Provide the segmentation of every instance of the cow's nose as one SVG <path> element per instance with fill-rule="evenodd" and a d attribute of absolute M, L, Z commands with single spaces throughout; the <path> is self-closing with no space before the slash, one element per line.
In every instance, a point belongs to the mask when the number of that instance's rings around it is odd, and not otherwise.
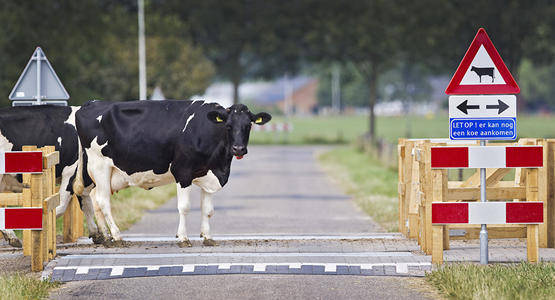
<path fill-rule="evenodd" d="M 244 151 L 245 147 L 243 146 L 237 145 L 233 145 L 235 146 L 232 146 L 233 151 L 236 153 L 242 153 L 240 152 Z"/>

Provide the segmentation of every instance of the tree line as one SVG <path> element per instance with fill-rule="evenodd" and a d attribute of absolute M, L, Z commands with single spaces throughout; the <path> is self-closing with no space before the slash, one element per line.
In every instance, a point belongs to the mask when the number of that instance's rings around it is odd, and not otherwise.
<path fill-rule="evenodd" d="M 348 1 L 314 0 L 281 1 L 237 0 L 146 0 L 147 72 L 149 92 L 158 85 L 169 98 L 183 99 L 202 92 L 214 80 L 228 80 L 234 85 L 234 100 L 238 101 L 238 86 L 248 79 L 271 78 L 311 71 L 321 72 L 334 63 L 349 71 L 360 84 L 350 92 L 366 95 L 365 104 L 370 108 L 369 137 L 375 136 L 373 108 L 379 96 L 378 83 L 396 69 L 395 81 L 401 91 L 410 87 L 421 87 L 422 76 L 452 74 L 479 27 L 485 28 L 517 81 L 523 85 L 521 97 L 535 105 L 555 105 L 553 98 L 545 95 L 553 87 L 553 60 L 555 52 L 555 5 L 549 0 L 520 1 L 516 0 L 473 1 L 461 0 L 354 0 Z M 137 4 L 135 0 L 66 0 L 20 1 L 0 0 L 0 85 L 0 105 L 9 105 L 7 97 L 34 48 L 41 45 L 71 96 L 70 104 L 79 104 L 93 98 L 119 100 L 134 99 L 138 96 L 137 33 Z M 418 93 L 404 93 L 403 97 L 410 101 L 418 99 Z"/>

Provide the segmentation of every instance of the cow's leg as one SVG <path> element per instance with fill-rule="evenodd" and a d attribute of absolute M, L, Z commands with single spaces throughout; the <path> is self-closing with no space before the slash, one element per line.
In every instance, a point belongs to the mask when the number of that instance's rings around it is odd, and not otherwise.
<path fill-rule="evenodd" d="M 116 225 L 111 213 L 111 205 L 110 201 L 111 195 L 111 187 L 110 183 L 111 177 L 111 172 L 107 172 L 104 176 L 94 176 L 97 180 L 96 185 L 96 191 L 94 200 L 96 202 L 102 213 L 110 230 L 113 241 L 121 241 L 120 229 Z M 111 167 L 107 169 L 111 171 Z"/>
<path fill-rule="evenodd" d="M 110 235 L 107 227 L 105 218 L 96 200 L 96 188 L 93 188 L 89 196 L 91 199 L 92 204 L 94 213 L 101 236 L 102 235 L 101 239 L 105 241 L 110 239 Z"/>
<path fill-rule="evenodd" d="M 21 248 L 22 246 L 22 244 L 20 240 L 18 239 L 13 230 L 0 230 L 5 240 L 13 247 Z"/>
<path fill-rule="evenodd" d="M 75 163 L 69 166 L 64 167 L 62 171 L 60 189 L 59 188 L 60 199 L 60 203 L 56 209 L 56 217 L 62 216 L 65 212 L 71 200 L 72 196 L 70 191 L 68 191 L 68 187 L 71 177 L 74 175 L 77 168 L 77 161 Z"/>
<path fill-rule="evenodd" d="M 82 195 L 82 209 L 86 219 L 89 232 L 89 236 L 95 244 L 103 244 L 105 235 L 101 234 L 98 227 L 94 220 L 94 214 L 95 216 L 94 207 L 90 195 Z M 104 227 L 107 231 L 105 224 L 104 223 Z"/>
<path fill-rule="evenodd" d="M 200 236 L 204 238 L 203 244 L 206 246 L 216 246 L 217 244 L 212 238 L 210 231 L 210 226 L 209 219 L 213 216 L 214 212 L 214 208 L 212 200 L 213 194 L 205 191 L 204 189 L 201 189 L 201 231 Z"/>
<path fill-rule="evenodd" d="M 181 187 L 180 183 L 177 183 L 177 197 L 178 203 L 177 207 L 179 212 L 179 223 L 177 235 L 178 241 L 178 245 L 181 247 L 193 247 L 187 236 L 186 225 L 186 216 L 190 209 L 191 205 L 190 201 L 190 197 L 191 185 L 185 187 Z"/>

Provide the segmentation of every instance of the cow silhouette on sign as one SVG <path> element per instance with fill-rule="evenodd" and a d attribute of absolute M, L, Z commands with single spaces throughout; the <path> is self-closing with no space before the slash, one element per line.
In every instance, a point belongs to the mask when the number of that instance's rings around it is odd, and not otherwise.
<path fill-rule="evenodd" d="M 472 66 L 471 69 L 471 73 L 472 71 L 474 72 L 479 76 L 480 84 L 481 82 L 481 77 L 485 75 L 488 76 L 492 77 L 492 84 L 494 81 L 494 69 L 496 68 L 490 67 L 476 67 Z"/>

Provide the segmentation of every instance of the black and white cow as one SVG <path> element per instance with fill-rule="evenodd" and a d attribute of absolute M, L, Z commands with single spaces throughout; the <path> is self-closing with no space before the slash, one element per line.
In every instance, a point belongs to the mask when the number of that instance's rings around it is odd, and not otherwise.
<path fill-rule="evenodd" d="M 209 219 L 214 212 L 211 196 L 227 183 L 233 156 L 240 158 L 247 153 L 247 146 L 252 122 L 261 126 L 271 120 L 271 116 L 266 113 L 252 114 L 245 105 L 235 105 L 226 109 L 215 103 L 206 103 L 202 101 L 146 101 L 114 102 L 92 101 L 85 104 L 76 114 L 77 129 L 83 148 L 88 156 L 87 169 L 96 186 L 91 192 L 91 196 L 100 209 L 109 227 L 114 242 L 121 240 L 120 232 L 111 215 L 110 200 L 111 194 L 129 186 L 136 186 L 148 189 L 173 182 L 177 182 L 177 192 L 179 217 L 179 225 L 177 234 L 179 246 L 192 246 L 187 237 L 185 217 L 190 209 L 189 197 L 192 183 L 201 188 L 201 211 L 202 215 L 201 232 L 205 245 L 214 245 L 210 232 Z M 97 221 L 102 218 L 95 209 Z"/>
<path fill-rule="evenodd" d="M 23 145 L 34 145 L 41 147 L 52 144 L 60 154 L 60 162 L 56 168 L 56 178 L 61 179 L 60 192 L 60 204 L 56 209 L 57 216 L 63 215 L 70 201 L 73 190 L 72 182 L 76 172 L 80 146 L 75 125 L 75 114 L 79 107 L 67 107 L 44 105 L 40 106 L 16 107 L 0 109 L 0 151 L 20 151 Z M 91 199 L 85 191 L 82 201 L 83 209 L 87 217 L 88 227 L 92 236 L 96 239 L 97 227 L 93 219 L 94 213 Z M 3 184 L 0 189 L 5 190 L 13 188 L 14 184 L 5 184 L 10 181 L 14 182 L 12 174 L 3 176 L 0 173 L 0 178 Z M 3 231 L 4 238 L 15 246 L 19 246 L 20 242 L 12 231 Z M 86 185 L 92 187 L 92 182 L 88 176 L 84 179 Z"/>

